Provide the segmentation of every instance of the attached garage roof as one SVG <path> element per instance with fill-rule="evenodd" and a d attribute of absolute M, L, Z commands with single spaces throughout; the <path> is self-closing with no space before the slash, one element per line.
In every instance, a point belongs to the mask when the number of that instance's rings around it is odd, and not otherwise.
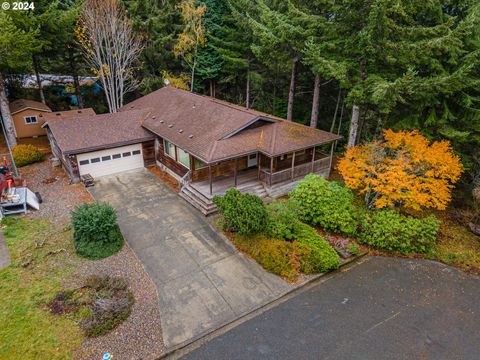
<path fill-rule="evenodd" d="M 170 87 L 165 87 L 123 106 L 122 111 L 128 111 L 149 108 L 151 112 L 142 123 L 145 128 L 175 144 L 195 156 L 206 162 L 213 162 L 241 155 L 258 151 L 274 156 L 320 144 L 331 142 L 341 138 L 335 134 L 312 128 L 267 114 L 212 98 L 195 94 L 190 92 Z"/>
<path fill-rule="evenodd" d="M 75 154 L 137 143 L 154 139 L 154 135 L 142 128 L 141 124 L 148 112 L 144 110 L 135 110 L 116 113 L 75 117 L 47 121 L 46 125 L 52 133 L 61 151 L 65 154 Z"/>
<path fill-rule="evenodd" d="M 49 107 L 41 102 L 33 100 L 25 99 L 19 99 L 14 101 L 9 104 L 10 111 L 12 115 L 27 109 L 31 109 L 38 110 L 42 112 L 50 112 L 51 110 Z"/>

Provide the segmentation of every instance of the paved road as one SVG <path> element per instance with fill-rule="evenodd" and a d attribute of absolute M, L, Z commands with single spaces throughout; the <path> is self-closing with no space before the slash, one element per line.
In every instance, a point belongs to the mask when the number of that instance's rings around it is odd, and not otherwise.
<path fill-rule="evenodd" d="M 431 359 L 435 360 L 480 359 L 480 278 L 464 274 L 457 270 L 435 262 L 416 260 L 385 258 L 368 258 L 364 262 L 334 276 L 278 306 L 218 337 L 189 354 L 184 359 L 250 359 L 349 359 Z"/>
<path fill-rule="evenodd" d="M 158 292 L 164 342 L 169 349 L 215 329 L 260 306 L 273 300 L 291 289 L 291 286 L 279 278 L 266 272 L 257 264 L 236 251 L 231 244 L 212 230 L 202 215 L 164 185 L 161 181 L 145 169 L 102 178 L 91 190 L 96 200 L 108 202 L 117 209 L 119 225 L 127 242 L 144 265 L 146 270 L 156 285 Z"/>

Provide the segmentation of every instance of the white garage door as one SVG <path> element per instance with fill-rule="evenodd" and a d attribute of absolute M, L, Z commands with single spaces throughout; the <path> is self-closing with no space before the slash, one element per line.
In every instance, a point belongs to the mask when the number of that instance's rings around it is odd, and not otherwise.
<path fill-rule="evenodd" d="M 80 175 L 89 174 L 94 178 L 144 167 L 144 164 L 141 144 L 135 144 L 111 149 L 81 154 L 77 155 Z"/>

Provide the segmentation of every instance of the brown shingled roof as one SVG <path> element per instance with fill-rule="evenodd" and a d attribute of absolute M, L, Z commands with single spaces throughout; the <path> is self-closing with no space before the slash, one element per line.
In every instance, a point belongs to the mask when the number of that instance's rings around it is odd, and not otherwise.
<path fill-rule="evenodd" d="M 153 135 L 141 126 L 142 121 L 149 111 L 145 110 L 135 110 L 118 113 L 113 113 L 97 115 L 66 118 L 47 122 L 46 125 L 51 131 L 61 151 L 66 154 L 75 154 L 142 142 L 155 139 Z"/>
<path fill-rule="evenodd" d="M 12 115 L 21 111 L 28 109 L 33 109 L 38 110 L 44 112 L 50 112 L 51 110 L 48 106 L 40 102 L 34 100 L 24 99 L 19 99 L 14 101 L 9 104 L 10 111 Z"/>
<path fill-rule="evenodd" d="M 150 108 L 152 112 L 144 119 L 143 126 L 149 130 L 170 141 L 186 151 L 206 162 L 213 162 L 240 155 L 260 151 L 268 155 L 274 156 L 320 144 L 334 141 L 341 138 L 337 135 L 278 118 L 267 114 L 208 97 L 194 94 L 186 91 L 169 87 L 165 87 L 132 102 L 123 107 L 122 111 Z M 262 126 L 254 127 L 256 121 L 262 121 Z"/>
<path fill-rule="evenodd" d="M 47 121 L 59 119 L 74 118 L 74 117 L 91 116 L 96 115 L 95 111 L 91 108 L 86 108 L 84 109 L 79 109 L 63 111 L 56 112 L 42 113 L 39 116 L 40 120 Z"/>

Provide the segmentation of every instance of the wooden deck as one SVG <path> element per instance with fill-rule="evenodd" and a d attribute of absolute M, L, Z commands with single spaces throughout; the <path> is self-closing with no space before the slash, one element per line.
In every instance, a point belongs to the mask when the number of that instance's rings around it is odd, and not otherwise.
<path fill-rule="evenodd" d="M 215 195 L 223 195 L 229 188 L 235 187 L 233 174 L 232 176 L 223 176 L 214 178 L 212 184 L 212 194 L 210 194 L 210 184 L 208 180 L 199 182 L 193 182 L 189 185 L 194 188 L 201 193 L 207 197 L 211 198 Z M 258 181 L 258 168 L 252 168 L 250 169 L 242 170 L 238 172 L 237 177 L 237 187 L 240 191 L 250 189 L 256 189 L 260 190 L 263 186 L 262 182 Z"/>

